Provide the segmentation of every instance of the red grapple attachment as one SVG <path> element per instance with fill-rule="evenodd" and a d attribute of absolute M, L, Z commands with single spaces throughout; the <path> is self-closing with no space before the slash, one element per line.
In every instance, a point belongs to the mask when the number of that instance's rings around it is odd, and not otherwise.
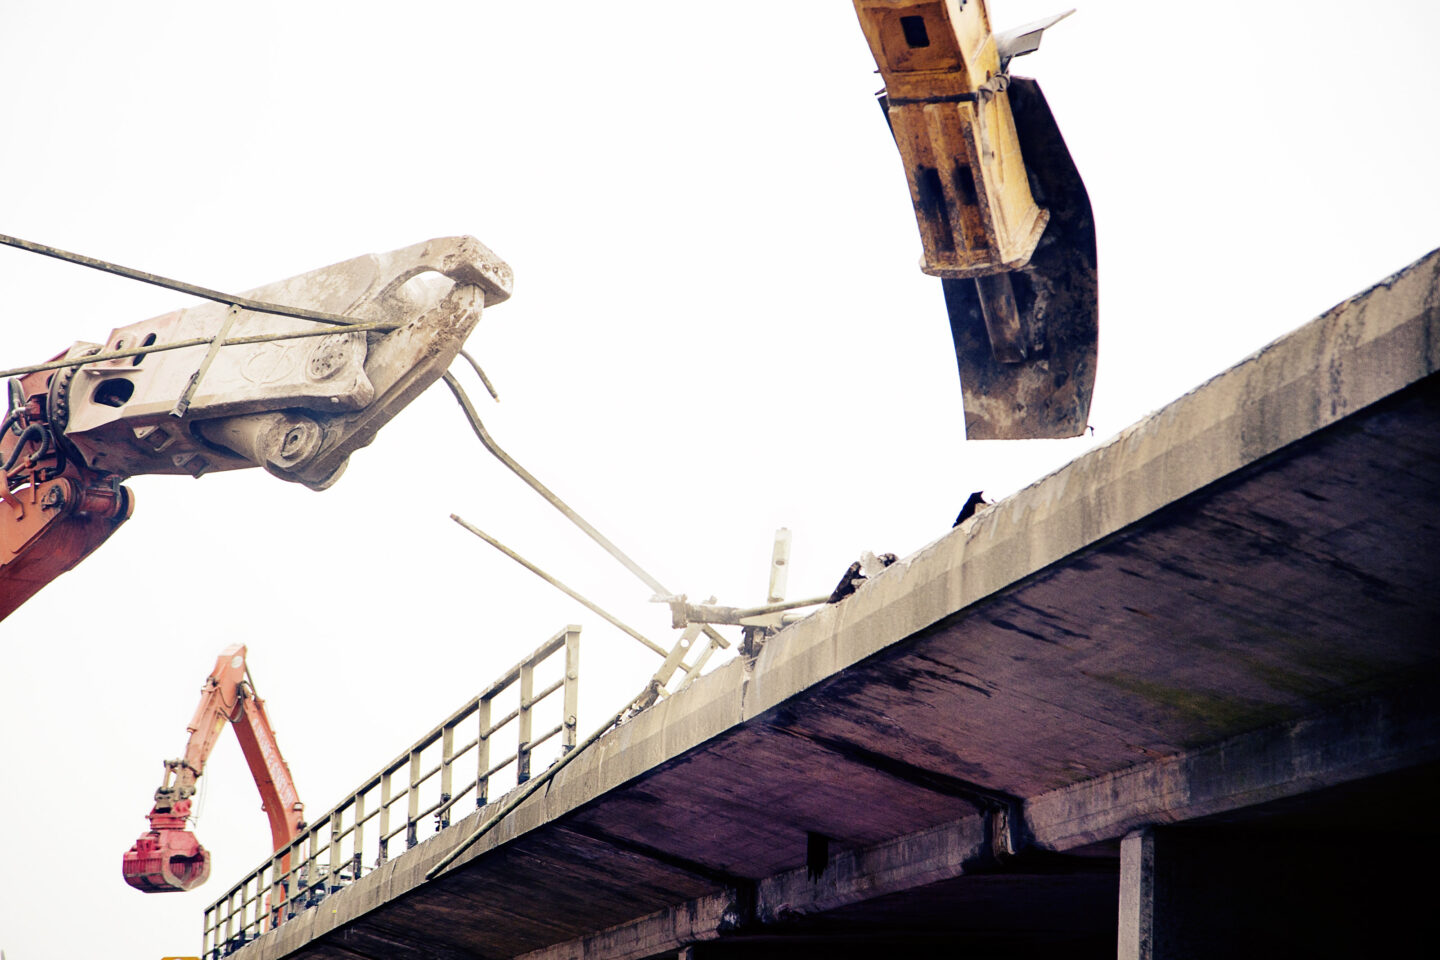
<path fill-rule="evenodd" d="M 159 804 L 148 816 L 152 829 L 141 836 L 123 858 L 123 875 L 127 884 L 145 893 L 187 891 L 205 882 L 210 873 L 210 858 L 193 833 L 184 829 L 191 805 L 189 799 L 175 802 L 168 811 L 159 810 Z"/>

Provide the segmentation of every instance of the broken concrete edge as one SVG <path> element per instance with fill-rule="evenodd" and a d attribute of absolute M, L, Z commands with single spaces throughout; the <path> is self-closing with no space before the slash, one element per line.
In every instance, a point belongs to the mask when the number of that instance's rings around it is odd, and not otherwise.
<path fill-rule="evenodd" d="M 973 605 L 1209 485 L 1440 370 L 1440 253 L 1439 249 L 1261 349 L 1098 447 L 1004 500 L 868 580 L 845 602 L 827 606 L 769 639 L 754 661 L 737 657 L 613 730 L 521 804 L 454 864 L 459 869 L 509 841 L 560 817 L 780 704 L 840 671 L 945 620 L 964 616 Z M 405 853 L 245 949 L 246 960 L 277 958 L 423 883 L 424 875 L 493 814 L 482 809 Z M 1041 828 L 1033 839 L 1050 850 L 1070 849 L 1062 827 Z M 1073 827 L 1076 837 L 1092 836 L 1093 828 Z M 1036 815 L 1046 807 L 1026 804 Z"/>

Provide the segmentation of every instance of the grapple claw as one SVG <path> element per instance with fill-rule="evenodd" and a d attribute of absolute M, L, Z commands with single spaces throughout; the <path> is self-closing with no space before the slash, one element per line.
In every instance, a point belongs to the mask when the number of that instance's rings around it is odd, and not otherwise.
<path fill-rule="evenodd" d="M 151 830 L 140 836 L 130 850 L 124 854 L 122 867 L 125 883 L 146 893 L 187 891 L 204 883 L 210 874 L 210 858 L 193 833 L 185 829 L 190 806 L 190 800 L 175 802 L 169 811 L 152 810 L 149 816 Z"/>

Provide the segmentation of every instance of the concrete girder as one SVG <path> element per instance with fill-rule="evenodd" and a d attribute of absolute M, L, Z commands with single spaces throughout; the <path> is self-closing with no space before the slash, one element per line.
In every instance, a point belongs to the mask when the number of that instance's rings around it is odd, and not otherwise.
<path fill-rule="evenodd" d="M 1137 828 L 1226 814 L 1308 792 L 1440 761 L 1440 718 L 1432 711 L 1440 686 L 1434 682 L 1340 706 L 1327 712 L 1231 738 L 1222 743 L 1158 760 L 1032 799 L 1024 804 L 1024 824 L 1018 828 L 1032 846 L 1066 853 L 1101 843 L 1116 844 Z M 1023 862 L 998 854 L 985 818 L 976 815 L 869 847 L 835 853 L 817 879 L 804 868 L 785 871 L 751 885 L 729 888 L 584 937 L 520 955 L 516 960 L 641 960 L 709 941 L 760 936 L 842 908 L 968 876 L 1026 869 Z"/>
<path fill-rule="evenodd" d="M 1148 826 L 1194 820 L 1299 795 L 1440 760 L 1440 717 L 1433 708 L 1440 695 L 1440 682 L 1433 678 L 1428 682 L 1348 704 L 1314 715 L 1233 737 L 1216 744 L 1144 764 L 1029 799 L 1022 808 L 1030 842 L 1047 850 L 1069 852 L 1093 843 L 1111 841 Z"/>

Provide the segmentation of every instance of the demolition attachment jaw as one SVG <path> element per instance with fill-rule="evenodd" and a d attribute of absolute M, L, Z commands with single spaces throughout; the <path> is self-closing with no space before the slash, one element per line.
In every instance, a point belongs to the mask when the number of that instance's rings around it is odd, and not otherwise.
<path fill-rule="evenodd" d="M 76 344 L 67 357 L 193 340 L 196 346 L 86 363 L 56 375 L 52 409 L 63 414 L 63 435 L 89 468 L 124 477 L 149 473 L 198 475 L 258 465 L 278 477 L 321 491 L 337 480 L 353 451 L 368 444 L 383 426 L 447 369 L 485 309 L 509 298 L 512 282 L 509 267 L 473 237 L 437 239 L 386 254 L 363 256 L 251 291 L 245 299 L 301 307 L 353 319 L 358 329 L 216 304 L 201 305 L 114 330 L 104 345 Z M 229 342 L 222 347 L 204 341 L 218 336 Z"/>
<path fill-rule="evenodd" d="M 191 813 L 191 799 L 199 773 L 183 759 L 165 761 L 165 774 L 160 787 L 155 791 L 153 810 L 147 815 L 150 827 L 123 856 L 122 871 L 127 884 L 145 893 L 188 891 L 204 883 L 210 874 L 210 855 L 186 827 Z"/>
<path fill-rule="evenodd" d="M 319 491 L 336 482 L 353 451 L 368 444 L 387 422 L 446 371 L 486 308 L 508 299 L 513 282 L 509 267 L 473 237 L 435 239 L 387 254 L 363 256 L 251 291 L 239 299 L 205 290 L 223 303 L 201 305 L 117 329 L 101 344 L 79 342 L 50 362 L 25 369 L 9 385 L 9 406 L 0 433 L 0 620 L 99 546 L 132 512 L 133 498 L 121 480 L 140 474 L 201 474 L 259 466 L 276 476 Z"/>

